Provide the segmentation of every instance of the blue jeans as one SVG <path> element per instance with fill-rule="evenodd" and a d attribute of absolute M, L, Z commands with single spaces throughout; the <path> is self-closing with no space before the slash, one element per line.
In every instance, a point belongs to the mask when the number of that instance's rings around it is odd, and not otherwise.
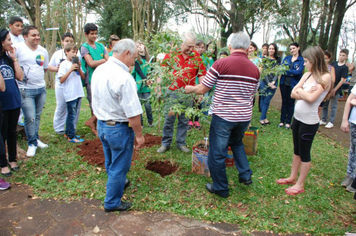
<path fill-rule="evenodd" d="M 44 87 L 37 89 L 20 89 L 23 115 L 24 115 L 25 126 L 25 130 L 28 142 L 28 145 L 34 144 L 33 145 L 37 146 L 38 133 L 39 129 L 41 116 L 42 112 L 46 99 L 46 91 Z"/>
<path fill-rule="evenodd" d="M 151 93 L 149 92 L 145 92 L 147 93 L 138 93 L 138 97 L 142 100 L 141 104 L 144 103 L 145 108 L 146 112 L 147 120 L 149 124 L 152 124 L 153 121 L 152 110 L 151 104 L 149 103 L 148 98 L 149 98 Z M 143 125 L 143 121 L 142 116 L 141 114 L 141 125 Z"/>
<path fill-rule="evenodd" d="M 163 146 L 170 146 L 172 142 L 174 130 L 174 125 L 176 118 L 177 114 L 171 115 L 166 114 L 163 130 L 162 145 Z M 188 124 L 189 120 L 190 119 L 185 117 L 185 113 L 181 113 L 178 117 L 177 131 L 176 136 L 176 140 L 177 146 L 187 145 L 186 144 L 186 137 L 189 126 Z M 177 91 L 168 91 L 169 95 L 171 99 L 177 99 L 178 97 L 175 93 L 179 92 Z M 193 101 L 192 101 L 186 106 L 192 106 Z"/>
<path fill-rule="evenodd" d="M 108 177 L 106 192 L 106 197 L 104 201 L 104 208 L 109 209 L 117 208 L 121 203 L 121 199 L 123 195 L 124 187 L 126 176 L 130 168 L 133 152 L 134 140 L 135 136 L 132 128 L 125 124 L 117 124 L 113 126 L 107 125 L 105 121 L 98 120 L 97 125 L 98 134 L 103 146 L 104 153 L 105 157 L 105 166 Z"/>
<path fill-rule="evenodd" d="M 280 84 L 280 89 L 282 100 L 281 112 L 280 123 L 291 124 L 291 122 L 293 115 L 294 111 L 295 99 L 291 98 L 291 93 L 293 88 L 290 86 L 285 86 L 283 83 L 281 86 Z"/>
<path fill-rule="evenodd" d="M 260 101 L 261 115 L 260 120 L 264 120 L 267 119 L 267 112 L 269 108 L 270 104 L 271 101 L 276 91 L 276 89 L 273 89 L 269 87 L 268 86 L 264 81 L 261 81 L 260 84 L 261 102 Z"/>
<path fill-rule="evenodd" d="M 334 124 L 337 110 L 338 100 L 338 96 L 336 93 L 335 96 L 330 98 L 330 100 L 326 101 L 324 104 L 322 112 L 322 121 L 326 122 L 328 118 L 328 111 L 329 103 L 331 103 L 330 119 L 329 121 Z"/>
<path fill-rule="evenodd" d="M 235 165 L 239 173 L 239 178 L 247 180 L 251 178 L 252 172 L 249 165 L 242 141 L 245 132 L 250 122 L 251 121 L 241 122 L 229 122 L 213 114 L 211 125 L 210 127 L 209 140 L 208 165 L 213 182 L 213 190 L 222 194 L 225 195 L 229 192 L 228 187 L 228 182 L 226 174 L 226 169 L 225 160 L 227 155 L 229 145 L 232 149 Z"/>
<path fill-rule="evenodd" d="M 78 98 L 72 101 L 66 102 L 67 108 L 66 128 L 65 132 L 68 138 L 73 139 L 75 136 L 75 122 L 77 114 L 78 105 L 81 98 Z"/>

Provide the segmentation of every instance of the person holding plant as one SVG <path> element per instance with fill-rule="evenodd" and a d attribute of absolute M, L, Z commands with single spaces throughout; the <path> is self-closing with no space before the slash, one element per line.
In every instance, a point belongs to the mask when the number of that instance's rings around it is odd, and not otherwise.
<path fill-rule="evenodd" d="M 281 185 L 288 184 L 294 185 L 292 187 L 285 189 L 286 194 L 291 195 L 296 195 L 304 192 L 305 183 L 311 164 L 311 157 L 310 153 L 314 137 L 318 129 L 320 119 L 318 115 L 318 108 L 320 104 L 330 93 L 332 86 L 332 80 L 324 59 L 324 55 L 323 50 L 318 46 L 307 48 L 303 53 L 304 61 L 304 65 L 308 70 L 293 89 L 291 94 L 292 98 L 297 100 L 295 107 L 294 117 L 292 126 L 294 151 L 291 173 L 288 178 L 278 179 L 276 182 Z M 300 170 L 299 177 L 297 176 Z"/>
<path fill-rule="evenodd" d="M 0 140 L 1 150 L 0 160 L 1 174 L 7 177 L 11 176 L 11 172 L 8 165 L 9 164 L 12 171 L 18 171 L 19 167 L 17 163 L 17 122 L 19 117 L 21 105 L 21 98 L 19 89 L 16 80 L 21 81 L 23 80 L 23 72 L 16 57 L 16 49 L 12 46 L 13 44 L 9 33 L 10 32 L 4 29 L 0 29 L 0 39 L 1 43 L 0 48 L 0 102 L 2 109 L 0 112 L 0 124 L 2 124 Z M 8 158 L 8 161 L 6 157 L 4 143 L 7 142 Z"/>
<path fill-rule="evenodd" d="M 276 91 L 276 89 L 278 85 L 278 74 L 274 73 L 268 73 L 260 82 L 260 86 L 259 88 L 261 100 L 260 103 L 261 112 L 260 121 L 259 121 L 261 125 L 266 125 L 270 124 L 270 122 L 267 118 L 267 112 L 269 108 L 270 104 L 271 101 Z M 278 48 L 276 44 L 275 43 L 271 43 L 268 48 L 268 57 L 263 59 L 262 61 L 264 69 L 265 70 L 269 70 L 280 64 L 280 58 L 278 55 Z"/>
<path fill-rule="evenodd" d="M 63 86 L 60 82 L 60 80 L 57 73 L 56 73 L 55 80 L 55 89 L 56 103 L 56 107 L 53 119 L 53 127 L 55 132 L 59 135 L 65 135 L 65 126 L 67 114 L 67 106 L 64 94 Z M 55 52 L 50 59 L 48 71 L 57 72 L 59 71 L 61 63 L 66 60 L 66 54 L 63 49 L 60 49 Z M 66 32 L 61 39 L 62 46 L 63 48 L 70 43 L 74 43 L 74 37 L 72 33 Z M 78 106 L 77 114 L 74 125 L 75 130 L 77 125 L 79 118 L 81 103 L 80 99 Z"/>
<path fill-rule="evenodd" d="M 136 44 L 138 51 L 137 61 L 136 59 L 135 62 L 135 66 L 133 71 L 132 72 L 133 77 L 134 77 L 137 84 L 138 91 L 137 92 L 140 99 L 140 100 L 144 102 L 144 107 L 145 107 L 148 124 L 149 128 L 153 126 L 153 122 L 152 109 L 151 105 L 149 101 L 149 98 L 151 94 L 151 90 L 149 86 L 152 82 L 147 80 L 147 76 L 150 72 L 150 68 L 151 69 L 149 65 L 152 59 L 149 54 L 147 48 L 143 43 L 138 41 Z M 143 126 L 143 119 L 141 114 L 141 126 Z"/>
<path fill-rule="evenodd" d="M 215 90 L 215 94 L 212 106 L 212 119 L 210 127 L 209 140 L 208 165 L 213 183 L 206 183 L 206 189 L 210 192 L 224 198 L 229 196 L 228 182 L 226 174 L 226 166 L 225 161 L 229 145 L 231 148 L 236 166 L 239 173 L 239 182 L 248 185 L 252 184 L 251 176 L 252 172 L 249 165 L 242 140 L 245 132 L 251 120 L 252 114 L 253 99 L 254 95 L 257 91 L 260 75 L 258 68 L 247 58 L 247 50 L 250 44 L 250 40 L 248 35 L 242 32 L 238 32 L 230 35 L 227 42 L 230 52 L 230 56 L 220 59 L 214 63 L 212 67 L 208 72 L 202 83 L 196 86 L 188 85 L 185 88 L 186 93 L 204 94 L 216 86 Z"/>
<path fill-rule="evenodd" d="M 282 64 L 288 66 L 289 70 L 285 74 L 281 76 L 280 85 L 280 89 L 282 100 L 281 112 L 280 121 L 278 127 L 283 127 L 284 125 L 286 129 L 290 129 L 290 125 L 293 117 L 294 109 L 295 99 L 291 98 L 291 92 L 294 87 L 299 81 L 303 74 L 304 68 L 304 60 L 300 53 L 300 48 L 298 43 L 293 43 L 289 45 L 289 48 L 291 55 L 287 56 L 283 59 Z"/>
<path fill-rule="evenodd" d="M 206 68 L 198 52 L 194 50 L 196 41 L 196 36 L 191 32 L 184 32 L 182 39 L 183 41 L 179 50 L 166 54 L 161 65 L 167 67 L 172 71 L 173 79 L 168 89 L 168 96 L 170 100 L 175 100 L 179 97 L 180 89 L 188 85 L 195 85 L 197 75 L 201 82 L 206 74 Z M 177 115 L 168 113 L 165 118 L 163 130 L 162 146 L 156 151 L 159 153 L 163 153 L 170 149 L 171 144 L 174 131 L 174 125 Z M 176 135 L 177 148 L 183 152 L 187 153 L 191 151 L 186 144 L 186 137 L 188 129 L 188 124 L 189 120 L 183 111 L 178 116 L 177 134 Z M 189 101 L 181 101 L 186 106 L 191 106 L 193 100 Z M 161 81 L 161 77 L 156 80 L 159 84 Z"/>

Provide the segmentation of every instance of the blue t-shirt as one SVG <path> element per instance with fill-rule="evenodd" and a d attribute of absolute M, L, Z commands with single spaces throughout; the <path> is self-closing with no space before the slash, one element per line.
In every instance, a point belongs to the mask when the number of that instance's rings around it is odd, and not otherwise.
<path fill-rule="evenodd" d="M 3 111 L 15 109 L 21 107 L 21 99 L 19 89 L 16 81 L 15 80 L 15 74 L 13 68 L 9 66 L 11 64 L 10 63 L 9 59 L 5 56 L 6 57 L 0 57 L 0 70 L 5 82 L 6 89 L 4 92 L 0 92 L 0 100 L 2 104 Z"/>

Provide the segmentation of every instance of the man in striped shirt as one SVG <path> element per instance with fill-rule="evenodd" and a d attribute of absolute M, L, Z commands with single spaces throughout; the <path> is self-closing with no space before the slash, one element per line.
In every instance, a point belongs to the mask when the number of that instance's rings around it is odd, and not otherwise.
<path fill-rule="evenodd" d="M 242 32 L 231 34 L 227 41 L 231 56 L 216 61 L 208 72 L 201 84 L 194 86 L 187 85 L 185 88 L 186 93 L 204 94 L 216 84 L 213 103 L 213 113 L 209 136 L 209 145 L 208 164 L 213 182 L 206 184 L 207 190 L 222 197 L 228 197 L 229 193 L 225 162 L 228 146 L 231 147 L 237 168 L 239 172 L 239 182 L 247 185 L 252 184 L 251 176 L 252 172 L 249 165 L 242 141 L 245 132 L 250 122 L 252 116 L 253 96 L 257 90 L 260 74 L 258 68 L 247 58 L 247 52 L 250 42 L 249 36 Z"/>

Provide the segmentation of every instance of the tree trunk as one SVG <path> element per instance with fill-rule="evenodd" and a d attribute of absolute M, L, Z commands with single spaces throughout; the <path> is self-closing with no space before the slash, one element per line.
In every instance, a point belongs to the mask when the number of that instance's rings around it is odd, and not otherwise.
<path fill-rule="evenodd" d="M 303 0 L 302 12 L 300 28 L 300 33 L 299 40 L 300 50 L 302 51 L 306 49 L 307 45 L 308 28 L 309 18 L 310 0 Z"/>
<path fill-rule="evenodd" d="M 335 8 L 334 15 L 333 19 L 334 19 L 328 45 L 328 50 L 333 54 L 332 59 L 335 60 L 336 56 L 337 49 L 339 36 L 343 20 L 346 10 L 346 6 L 347 0 L 338 0 Z"/>

